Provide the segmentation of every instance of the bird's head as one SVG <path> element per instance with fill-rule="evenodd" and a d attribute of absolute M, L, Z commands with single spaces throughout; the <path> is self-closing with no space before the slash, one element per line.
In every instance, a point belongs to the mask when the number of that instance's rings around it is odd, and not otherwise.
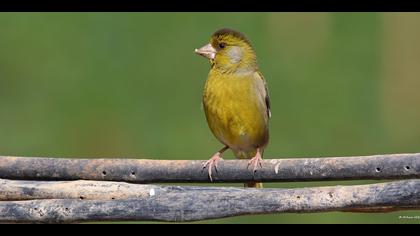
<path fill-rule="evenodd" d="M 240 72 L 255 71 L 257 68 L 256 56 L 249 40 L 240 32 L 227 28 L 216 31 L 211 37 L 209 43 L 199 49 L 195 49 L 196 53 L 209 59 L 211 64 L 212 68 L 217 69 L 223 72 L 229 72 L 233 73 Z"/>

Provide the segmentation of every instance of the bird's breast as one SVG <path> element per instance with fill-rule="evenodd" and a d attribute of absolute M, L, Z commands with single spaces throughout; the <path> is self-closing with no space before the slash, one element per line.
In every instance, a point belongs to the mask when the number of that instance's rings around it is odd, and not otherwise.
<path fill-rule="evenodd" d="M 252 75 L 238 76 L 233 76 L 213 75 L 210 73 L 205 86 L 203 98 L 203 103 L 207 121 L 212 132 L 220 141 L 233 149 L 246 151 L 256 149 L 254 148 L 264 146 L 268 141 L 268 120 L 266 108 L 264 104 L 264 98 L 258 90 L 256 83 L 256 79 Z"/>

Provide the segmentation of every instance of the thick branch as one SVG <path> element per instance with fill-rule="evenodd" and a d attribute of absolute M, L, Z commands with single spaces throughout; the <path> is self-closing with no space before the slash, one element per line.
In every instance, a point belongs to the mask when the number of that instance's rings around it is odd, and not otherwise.
<path fill-rule="evenodd" d="M 84 180 L 72 181 L 27 181 L 5 180 L 0 180 L 0 201 L 17 201 L 43 199 L 70 199 L 93 200 L 117 200 L 137 198 L 147 199 L 157 191 L 161 194 L 164 193 L 171 193 L 173 188 L 167 188 L 155 185 L 131 184 L 120 182 L 98 181 L 88 181 Z M 390 212 L 398 210 L 404 210 L 416 208 L 418 206 L 406 207 L 397 207 L 390 206 L 386 207 L 378 207 L 354 208 L 343 211 L 356 212 Z"/>
<path fill-rule="evenodd" d="M 207 170 L 202 168 L 204 161 L 168 160 L 121 159 L 65 159 L 10 157 L 0 157 L 0 178 L 7 179 L 48 180 L 100 180 L 121 181 L 137 183 L 180 182 L 209 182 Z M 244 182 L 254 180 L 261 180 L 267 182 L 305 181 L 368 179 L 407 179 L 420 177 L 420 153 L 414 154 L 400 154 L 352 157 L 318 158 L 275 159 L 263 161 L 263 168 L 257 171 L 254 179 L 251 169 L 247 168 L 248 160 L 228 160 L 220 161 L 218 165 L 218 171 L 213 171 L 213 182 Z"/>
<path fill-rule="evenodd" d="M 322 187 L 297 189 L 261 189 L 214 187 L 158 187 L 147 194 L 135 199 L 115 200 L 76 200 L 72 199 L 58 200 L 38 200 L 7 202 L 0 202 L 0 222 L 67 222 L 137 220 L 166 221 L 190 221 L 210 219 L 252 214 L 261 214 L 291 212 L 315 212 L 360 210 L 361 208 L 382 209 L 409 209 L 420 205 L 420 180 L 410 180 L 387 183 L 355 186 Z"/>

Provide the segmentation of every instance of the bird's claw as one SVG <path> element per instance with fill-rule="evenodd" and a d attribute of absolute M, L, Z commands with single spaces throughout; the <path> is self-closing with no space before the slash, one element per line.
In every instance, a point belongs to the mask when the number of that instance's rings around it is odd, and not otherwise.
<path fill-rule="evenodd" d="M 257 168 L 259 165 L 261 169 L 262 167 L 262 159 L 261 154 L 260 156 L 258 152 L 257 155 L 251 159 L 248 163 L 247 169 L 251 164 L 253 167 L 253 176 L 255 176 L 255 172 L 257 171 Z"/>
<path fill-rule="evenodd" d="M 220 157 L 220 153 L 217 153 L 207 161 L 204 163 L 203 168 L 204 170 L 208 165 L 208 174 L 211 182 L 213 181 L 212 176 L 212 167 L 214 166 L 215 171 L 218 172 L 217 168 L 217 164 L 219 160 L 224 160 Z"/>

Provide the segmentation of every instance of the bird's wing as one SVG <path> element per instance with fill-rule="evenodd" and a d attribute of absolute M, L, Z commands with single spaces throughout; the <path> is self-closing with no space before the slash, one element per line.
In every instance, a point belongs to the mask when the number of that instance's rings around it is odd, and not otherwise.
<path fill-rule="evenodd" d="M 267 109 L 267 114 L 270 119 L 271 115 L 270 100 L 269 96 L 268 89 L 268 88 L 267 84 L 261 72 L 257 71 L 256 76 L 263 82 L 264 88 L 263 94 L 265 98 L 265 101 Z"/>

